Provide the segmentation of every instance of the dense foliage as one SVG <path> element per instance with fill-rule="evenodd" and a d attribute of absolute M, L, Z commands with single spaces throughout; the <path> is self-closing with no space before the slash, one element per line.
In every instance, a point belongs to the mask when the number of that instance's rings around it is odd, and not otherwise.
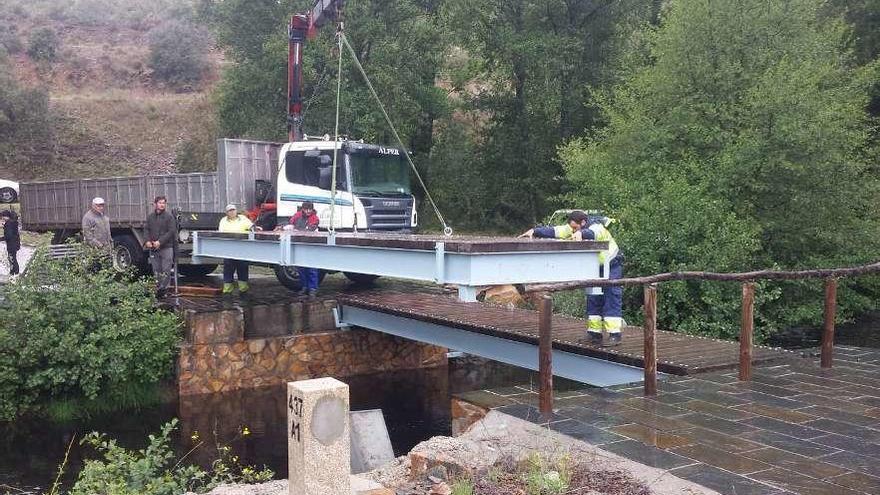
<path fill-rule="evenodd" d="M 372 0 L 346 4 L 346 33 L 440 205 L 454 225 L 462 228 L 504 230 L 542 218 L 560 187 L 561 168 L 554 157 L 558 145 L 594 123 L 595 113 L 587 98 L 590 86 L 609 79 L 609 57 L 615 50 L 618 26 L 628 26 L 651 15 L 653 2 L 642 2 L 624 7 L 613 1 L 562 2 L 558 1 L 476 2 L 460 1 Z M 203 3 L 220 43 L 236 62 L 225 74 L 217 94 L 222 135 L 279 140 L 285 137 L 286 73 L 284 63 L 287 56 L 286 21 L 291 13 L 302 11 L 311 2 L 233 1 Z M 305 50 L 306 133 L 318 134 L 332 131 L 335 108 L 336 72 L 333 28 L 325 28 Z M 342 134 L 371 141 L 394 143 L 389 130 L 352 62 L 344 61 L 341 119 Z M 430 211 L 425 209 L 422 220 L 435 221 Z"/>
<path fill-rule="evenodd" d="M 4 171 L 4 179 L 8 173 L 13 177 L 21 176 L 23 171 L 42 168 L 51 162 L 53 153 L 52 146 L 52 116 L 50 112 L 48 94 L 43 88 L 22 88 L 13 73 L 11 64 L 4 50 L 0 49 L 0 170 Z"/>
<path fill-rule="evenodd" d="M 149 33 L 149 44 L 150 52 L 148 64 L 156 79 L 174 88 L 190 88 L 203 80 L 209 67 L 206 34 L 190 23 L 171 20 L 163 23 Z"/>
<path fill-rule="evenodd" d="M 847 47 L 849 28 L 838 18 L 821 18 L 822 0 L 801 0 L 793 2 L 679 0 L 670 4 L 659 28 L 640 31 L 625 54 L 621 82 L 597 99 L 608 126 L 568 145 L 561 153 L 571 191 L 565 196 L 573 205 L 588 202 L 612 211 L 622 220 L 618 234 L 630 262 L 630 273 L 653 273 L 681 269 L 728 271 L 775 266 L 787 268 L 845 265 L 875 259 L 878 246 L 878 177 L 869 155 L 872 123 L 865 112 L 869 88 L 878 75 L 874 65 L 857 67 Z M 696 283 L 664 285 L 660 312 L 667 325 L 684 330 L 719 335 L 729 334 L 737 325 L 738 287 Z M 818 289 L 796 284 L 764 293 L 758 313 L 765 317 L 765 330 L 819 319 Z M 851 310 L 869 303 L 868 294 L 849 291 L 841 300 Z"/>
<path fill-rule="evenodd" d="M 54 30 L 47 27 L 34 30 L 30 33 L 27 46 L 27 53 L 34 61 L 41 62 L 52 62 L 56 59 L 60 46 L 60 39 Z"/>
<path fill-rule="evenodd" d="M 102 399 L 113 403 L 130 388 L 153 384 L 171 376 L 179 335 L 179 323 L 175 314 L 155 307 L 150 285 L 144 280 L 133 280 L 120 276 L 110 267 L 93 272 L 91 258 L 86 256 L 66 262 L 49 261 L 40 253 L 31 262 L 25 275 L 4 288 L 0 305 L 0 383 L 0 420 L 9 420 L 48 403 L 69 398 Z"/>
<path fill-rule="evenodd" d="M 271 480 L 275 473 L 267 469 L 258 470 L 247 466 L 242 466 L 227 446 L 218 446 L 217 457 L 210 470 L 206 471 L 197 466 L 185 463 L 185 455 L 179 457 L 171 446 L 171 436 L 177 425 L 177 419 L 163 425 L 160 435 L 150 435 L 148 447 L 137 451 L 127 449 L 100 433 L 92 432 L 83 439 L 82 443 L 91 446 L 101 455 L 101 459 L 88 459 L 69 495 L 90 495 L 98 493 L 109 495 L 176 495 L 187 492 L 203 493 L 223 483 L 256 483 Z M 195 436 L 193 449 L 201 448 L 203 443 Z"/>

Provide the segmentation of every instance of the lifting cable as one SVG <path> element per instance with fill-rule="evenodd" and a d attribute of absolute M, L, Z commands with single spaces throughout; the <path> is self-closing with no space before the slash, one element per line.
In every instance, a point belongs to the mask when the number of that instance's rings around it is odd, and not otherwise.
<path fill-rule="evenodd" d="M 451 236 L 453 232 L 452 228 L 447 224 L 438 207 L 434 201 L 412 159 L 389 116 L 384 106 L 359 60 L 341 28 L 337 33 L 339 48 L 339 63 L 337 85 L 336 129 L 335 138 L 338 143 L 339 112 L 340 105 L 342 45 L 344 44 L 375 100 L 409 164 L 416 176 L 439 221 L 443 226 L 443 232 L 445 236 Z M 335 202 L 336 184 L 335 176 L 336 172 L 336 148 L 334 148 L 334 159 L 332 175 L 331 204 L 331 232 L 333 232 L 333 223 Z"/>
<path fill-rule="evenodd" d="M 340 100 L 341 94 L 342 68 L 342 54 L 343 33 L 341 23 L 337 32 L 339 57 L 338 58 L 337 84 L 336 101 L 335 122 L 333 155 L 333 160 L 331 172 L 331 197 L 330 220 L 329 231 L 331 235 L 335 234 L 335 211 L 337 186 L 336 182 L 339 141 Z M 355 231 L 358 226 L 354 225 Z"/>

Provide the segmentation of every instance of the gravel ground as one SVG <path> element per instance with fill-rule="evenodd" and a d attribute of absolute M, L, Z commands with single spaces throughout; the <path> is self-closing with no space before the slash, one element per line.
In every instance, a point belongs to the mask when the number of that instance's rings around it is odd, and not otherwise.
<path fill-rule="evenodd" d="M 457 465 L 468 466 L 476 470 L 488 467 L 509 459 L 516 461 L 524 459 L 534 452 L 551 457 L 567 455 L 590 468 L 577 476 L 589 479 L 591 485 L 598 489 L 595 494 L 645 493 L 644 488 L 653 495 L 719 495 L 717 492 L 676 477 L 663 470 L 649 467 L 602 450 L 594 446 L 557 433 L 525 421 L 492 411 L 463 435 L 458 437 L 434 437 L 414 447 L 413 452 L 422 453 L 436 459 L 452 460 Z M 398 493 L 429 493 L 411 489 L 414 482 L 409 479 L 410 464 L 408 458 L 401 457 L 378 469 L 358 476 L 395 488 Z M 283 480 L 257 485 L 231 485 L 215 489 L 208 495 L 287 495 L 287 481 Z"/>

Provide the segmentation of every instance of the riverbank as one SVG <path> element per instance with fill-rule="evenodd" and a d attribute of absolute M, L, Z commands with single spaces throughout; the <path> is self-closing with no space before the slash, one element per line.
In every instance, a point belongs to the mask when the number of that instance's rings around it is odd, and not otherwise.
<path fill-rule="evenodd" d="M 718 495 L 715 491 L 676 477 L 665 470 L 647 466 L 603 450 L 595 446 L 526 421 L 493 410 L 459 437 L 434 437 L 415 446 L 408 454 L 379 469 L 361 476 L 384 485 L 384 490 L 355 492 L 359 495 L 386 495 L 403 494 L 422 495 L 451 493 L 451 485 L 462 486 L 466 483 L 486 489 L 495 489 L 491 493 L 503 494 L 516 492 L 503 490 L 516 488 L 501 486 L 490 487 L 488 483 L 498 483 L 506 479 L 511 483 L 517 482 L 517 477 L 505 477 L 520 466 L 533 462 L 539 455 L 544 467 L 528 468 L 521 480 L 525 484 L 536 475 L 552 483 L 560 474 L 555 467 L 566 462 L 574 480 L 586 484 L 578 486 L 572 485 L 567 489 L 599 494 L 656 495 Z M 260 485 L 233 485 L 216 488 L 210 495 L 286 495 L 286 481 L 276 481 Z"/>

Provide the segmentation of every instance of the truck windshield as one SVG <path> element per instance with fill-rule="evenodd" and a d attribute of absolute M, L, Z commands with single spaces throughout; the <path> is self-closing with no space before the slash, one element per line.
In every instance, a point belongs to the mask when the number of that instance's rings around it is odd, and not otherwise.
<path fill-rule="evenodd" d="M 364 194 L 400 194 L 407 195 L 411 194 L 409 169 L 407 163 L 399 156 L 377 156 L 361 154 L 352 154 L 350 158 L 352 177 L 352 192 Z"/>

